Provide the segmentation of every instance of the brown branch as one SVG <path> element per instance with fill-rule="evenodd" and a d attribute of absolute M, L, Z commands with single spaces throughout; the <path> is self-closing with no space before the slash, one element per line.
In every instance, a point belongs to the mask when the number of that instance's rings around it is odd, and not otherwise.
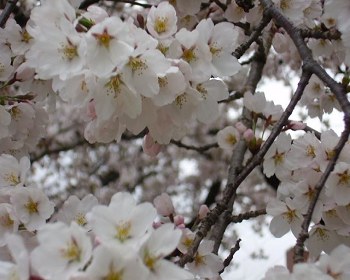
<path fill-rule="evenodd" d="M 304 129 L 300 129 L 299 131 L 301 131 L 301 130 L 306 132 L 310 132 L 314 134 L 317 139 L 320 140 L 321 138 L 321 133 L 313 128 L 309 126 L 306 125 Z M 292 126 L 291 121 L 292 123 L 291 119 L 289 122 L 288 120 L 288 123 L 285 128 L 286 130 L 290 129 L 294 130 L 290 127 Z"/>
<path fill-rule="evenodd" d="M 197 232 L 191 247 L 188 251 L 188 253 L 182 256 L 178 263 L 180 266 L 184 266 L 188 262 L 192 261 L 201 241 L 208 233 L 211 228 L 218 220 L 221 214 L 228 210 L 228 206 L 235 201 L 236 192 L 238 187 L 257 165 L 259 165 L 270 146 L 281 131 L 283 127 L 292 113 L 297 103 L 300 99 L 305 88 L 311 76 L 304 74 L 302 77 L 302 81 L 300 82 L 296 91 L 280 120 L 276 124 L 270 136 L 260 150 L 243 170 L 237 175 L 238 171 L 242 162 L 240 158 L 244 156 L 245 148 L 245 143 L 242 141 L 239 142 L 239 148 L 235 149 L 231 161 L 228 179 L 223 194 L 223 198 L 217 204 L 208 214 L 203 220 Z M 257 84 L 261 77 L 265 61 L 260 59 L 266 59 L 266 52 L 265 56 L 255 56 L 256 67 L 251 66 L 250 77 L 251 81 L 247 84 L 247 88 L 253 92 L 254 92 Z M 221 229 L 219 233 L 221 235 L 222 231 Z"/>
<path fill-rule="evenodd" d="M 233 258 L 233 257 L 238 250 L 240 249 L 240 245 L 241 239 L 238 239 L 236 242 L 234 247 L 233 248 L 232 247 L 228 256 L 224 261 L 223 263 L 224 267 L 219 273 L 220 274 L 222 274 L 224 272 L 225 268 L 229 266 Z"/>
<path fill-rule="evenodd" d="M 16 7 L 18 0 L 8 0 L 0 16 L 0 27 L 3 29 L 6 23 L 6 22 Z"/>
<path fill-rule="evenodd" d="M 313 133 L 318 140 L 322 139 L 321 138 L 321 133 L 318 131 L 308 126 L 307 125 L 304 129 L 305 132 L 309 132 Z"/>
<path fill-rule="evenodd" d="M 267 41 L 267 48 L 264 47 L 263 42 L 259 42 L 259 47 L 254 56 L 246 83 L 245 89 L 250 91 L 254 93 L 258 84 L 262 77 L 263 70 L 266 63 L 267 53 L 271 46 L 272 38 L 270 35 L 270 40 Z M 230 218 L 236 197 L 236 190 L 232 194 L 230 199 L 227 204 L 227 210 L 221 215 L 213 228 L 210 238 L 215 241 L 213 249 L 214 254 L 218 252 L 221 242 L 228 225 L 230 224 Z M 241 140 L 237 146 L 234 151 L 231 159 L 226 188 L 233 184 L 240 170 L 242 170 L 242 164 L 247 147 L 245 141 Z M 244 108 L 241 120 L 246 126 L 251 128 L 252 124 L 251 115 L 246 108 Z M 271 36 L 273 34 L 269 31 Z"/>
<path fill-rule="evenodd" d="M 265 215 L 266 213 L 266 209 L 260 209 L 262 210 L 251 211 L 237 215 L 234 215 L 230 217 L 230 222 L 233 223 L 240 223 L 244 220 L 248 220 L 252 218 L 259 217 L 257 216 Z"/>
<path fill-rule="evenodd" d="M 347 98 L 346 92 L 344 86 L 341 84 L 336 82 L 313 58 L 311 50 L 307 46 L 304 39 L 301 35 L 301 31 L 292 24 L 281 12 L 281 11 L 274 6 L 271 0 L 260 0 L 263 6 L 265 13 L 271 16 L 276 22 L 280 26 L 284 28 L 293 41 L 298 50 L 300 56 L 303 62 L 304 69 L 309 71 L 317 76 L 323 81 L 325 85 L 329 87 L 336 97 L 342 108 L 342 109 L 346 116 L 350 116 L 350 104 Z"/>
<path fill-rule="evenodd" d="M 305 38 L 323 39 L 336 40 L 340 40 L 341 38 L 341 34 L 338 30 L 333 28 L 334 29 L 325 30 L 325 31 L 317 29 L 309 30 L 311 29 L 301 29 L 300 32 L 302 37 Z"/>
<path fill-rule="evenodd" d="M 114 2 L 119 3 L 117 2 L 125 3 L 133 5 L 140 6 L 145 8 L 149 8 L 153 6 L 154 5 L 143 3 L 142 3 L 130 0 L 114 0 Z M 84 0 L 79 7 L 79 9 L 85 9 L 89 7 L 91 5 L 100 2 L 100 0 Z"/>
<path fill-rule="evenodd" d="M 228 6 L 222 3 L 218 0 L 212 0 L 212 2 L 213 2 L 224 11 L 226 11 L 227 7 Z"/>
<path fill-rule="evenodd" d="M 207 234 L 210 228 L 216 221 L 221 213 L 227 210 L 227 205 L 239 186 L 252 171 L 256 167 L 262 162 L 264 156 L 287 122 L 294 109 L 301 97 L 308 82 L 311 77 L 311 73 L 307 71 L 303 71 L 295 93 L 292 97 L 290 102 L 279 120 L 275 125 L 267 139 L 260 149 L 237 177 L 235 181 L 226 187 L 223 195 L 223 199 L 219 202 L 215 208 L 211 210 L 203 221 L 199 229 L 196 234 L 195 238 L 191 247 L 185 255 L 180 259 L 179 264 L 182 266 L 193 260 L 193 257 L 201 241 Z"/>
<path fill-rule="evenodd" d="M 241 92 L 234 92 L 234 93 L 230 95 L 227 99 L 222 100 L 218 102 L 219 104 L 222 103 L 228 103 L 235 100 L 239 99 L 243 97 L 243 93 Z"/>
<path fill-rule="evenodd" d="M 45 156 L 48 155 L 53 155 L 58 154 L 61 152 L 63 152 L 71 150 L 79 146 L 81 146 L 85 144 L 89 144 L 85 139 L 81 139 L 72 143 L 68 143 L 56 148 L 51 149 L 47 149 L 38 155 L 31 155 L 30 159 L 31 163 L 32 163 L 41 159 Z"/>
<path fill-rule="evenodd" d="M 210 149 L 219 147 L 217 143 L 214 143 L 203 146 L 197 147 L 199 146 L 187 145 L 185 144 L 180 141 L 175 140 L 171 140 L 170 144 L 171 143 L 179 147 L 184 148 L 189 150 L 193 150 L 198 152 L 201 153 L 202 153 Z"/>
<path fill-rule="evenodd" d="M 233 57 L 234 56 L 238 59 L 248 50 L 252 43 L 256 41 L 261 34 L 264 28 L 267 26 L 271 19 L 271 17 L 266 15 L 263 15 L 263 17 L 261 21 L 254 31 L 252 33 L 249 39 L 244 43 L 238 47 L 236 49 L 233 53 Z"/>
<path fill-rule="evenodd" d="M 84 1 L 80 4 L 79 9 L 85 10 L 86 9 L 91 5 L 95 4 L 101 1 L 99 0 L 86 0 Z"/>

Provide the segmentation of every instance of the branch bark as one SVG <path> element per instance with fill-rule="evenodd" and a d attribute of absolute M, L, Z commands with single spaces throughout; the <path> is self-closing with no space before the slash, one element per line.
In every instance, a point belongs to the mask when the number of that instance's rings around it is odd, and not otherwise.
<path fill-rule="evenodd" d="M 19 0 L 8 0 L 3 11 L 2 12 L 0 16 L 0 27 L 3 28 L 4 28 L 5 25 L 7 20 L 10 16 L 11 14 L 14 10 L 18 1 Z"/>

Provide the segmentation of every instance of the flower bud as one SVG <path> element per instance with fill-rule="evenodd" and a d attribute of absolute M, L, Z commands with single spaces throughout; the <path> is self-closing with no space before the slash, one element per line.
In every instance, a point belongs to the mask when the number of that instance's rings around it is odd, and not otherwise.
<path fill-rule="evenodd" d="M 158 214 L 164 216 L 169 216 L 174 214 L 175 212 L 174 207 L 171 200 L 170 196 L 166 193 L 162 193 L 162 194 L 158 196 L 154 199 L 153 203 L 156 209 Z"/>
<path fill-rule="evenodd" d="M 206 217 L 206 216 L 210 210 L 209 209 L 207 205 L 203 204 L 200 207 L 198 214 L 198 218 L 201 220 Z"/>
<path fill-rule="evenodd" d="M 149 134 L 148 134 L 144 137 L 143 146 L 143 150 L 145 153 L 151 157 L 155 157 L 160 151 L 162 146 L 160 144 L 153 140 L 152 136 Z"/>
<path fill-rule="evenodd" d="M 247 130 L 247 128 L 242 122 L 238 122 L 235 124 L 235 128 L 242 134 Z"/>
<path fill-rule="evenodd" d="M 184 224 L 184 217 L 181 215 L 176 215 L 174 218 L 174 224 L 177 226 L 181 226 L 179 225 Z"/>
<path fill-rule="evenodd" d="M 254 139 L 255 136 L 253 130 L 251 129 L 247 129 L 243 134 L 243 138 L 248 142 L 249 142 Z"/>
<path fill-rule="evenodd" d="M 306 125 L 305 123 L 296 121 L 291 121 L 289 125 L 290 127 L 290 129 L 295 130 L 301 130 L 305 129 Z"/>

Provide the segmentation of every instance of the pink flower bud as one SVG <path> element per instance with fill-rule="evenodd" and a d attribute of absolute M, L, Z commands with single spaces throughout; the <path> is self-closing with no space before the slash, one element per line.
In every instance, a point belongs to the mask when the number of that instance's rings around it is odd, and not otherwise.
<path fill-rule="evenodd" d="M 91 119 L 95 119 L 97 115 L 96 114 L 95 107 L 95 103 L 93 99 L 92 101 L 90 101 L 87 107 L 87 116 L 91 118 Z"/>
<path fill-rule="evenodd" d="M 182 230 L 186 228 L 186 225 L 183 223 L 178 225 L 175 227 Z"/>
<path fill-rule="evenodd" d="M 175 212 L 174 207 L 171 200 L 170 196 L 166 193 L 162 193 L 162 194 L 156 197 L 153 202 L 154 205 L 157 210 L 158 214 L 164 216 L 169 216 L 174 214 Z"/>
<path fill-rule="evenodd" d="M 198 218 L 201 220 L 206 217 L 207 213 L 210 211 L 207 205 L 203 204 L 200 207 L 198 214 Z"/>
<path fill-rule="evenodd" d="M 153 140 L 153 139 L 150 134 L 148 134 L 144 137 L 143 146 L 143 151 L 148 155 L 151 157 L 155 157 L 160 151 L 162 146 L 160 144 Z"/>
<path fill-rule="evenodd" d="M 242 134 L 247 130 L 247 128 L 242 122 L 238 122 L 235 124 L 235 128 Z"/>
<path fill-rule="evenodd" d="M 160 227 L 163 223 L 159 221 L 160 222 L 153 222 L 153 223 L 152 225 L 154 229 L 156 229 Z"/>
<path fill-rule="evenodd" d="M 176 226 L 178 226 L 182 224 L 184 224 L 184 217 L 181 215 L 176 215 L 174 218 L 174 222 Z"/>
<path fill-rule="evenodd" d="M 244 132 L 243 137 L 247 142 L 248 142 L 254 139 L 255 136 L 253 131 L 252 129 L 248 129 Z"/>
<path fill-rule="evenodd" d="M 16 79 L 20 81 L 24 81 L 29 80 L 33 78 L 35 74 L 35 70 L 33 68 L 27 67 L 29 66 L 25 63 L 22 63 L 16 70 Z"/>
<path fill-rule="evenodd" d="M 292 121 L 289 123 L 290 129 L 295 130 L 301 130 L 305 129 L 306 125 L 305 123 L 296 121 Z"/>

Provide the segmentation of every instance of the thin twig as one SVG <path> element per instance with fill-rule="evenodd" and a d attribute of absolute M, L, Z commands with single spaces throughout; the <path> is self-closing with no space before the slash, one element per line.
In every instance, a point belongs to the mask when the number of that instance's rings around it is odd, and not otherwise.
<path fill-rule="evenodd" d="M 241 92 L 234 92 L 234 93 L 230 95 L 227 99 L 222 100 L 218 102 L 219 104 L 222 103 L 228 103 L 235 100 L 239 99 L 243 97 L 243 93 Z"/>
<path fill-rule="evenodd" d="M 338 30 L 333 28 L 334 29 L 326 30 L 327 31 L 319 30 L 301 29 L 300 32 L 301 32 L 301 36 L 305 38 L 323 39 L 336 40 L 340 40 L 341 38 L 341 34 Z"/>
<path fill-rule="evenodd" d="M 311 73 L 304 68 L 301 77 L 294 95 L 292 97 L 290 102 L 279 120 L 272 129 L 271 133 L 259 151 L 245 167 L 236 178 L 234 182 L 227 185 L 224 191 L 222 200 L 218 202 L 215 208 L 213 208 L 203 220 L 202 223 L 197 232 L 191 247 L 189 248 L 188 253 L 182 256 L 178 263 L 180 266 L 184 266 L 188 262 L 192 261 L 201 241 L 207 234 L 212 226 L 223 212 L 227 210 L 227 206 L 229 202 L 235 196 L 237 189 L 240 185 L 252 171 L 257 166 L 262 162 L 263 158 L 287 122 L 294 109 L 301 97 L 308 82 L 311 77 Z"/>
<path fill-rule="evenodd" d="M 238 239 L 235 244 L 235 246 L 231 248 L 230 253 L 226 259 L 225 259 L 223 263 L 224 267 L 219 273 L 220 274 L 222 274 L 224 272 L 225 268 L 229 266 L 233 258 L 233 257 L 238 250 L 240 249 L 240 245 L 241 239 Z"/>
<path fill-rule="evenodd" d="M 214 0 L 211 2 L 213 2 L 224 11 L 226 11 L 227 7 L 228 6 L 222 3 L 218 0 Z"/>
<path fill-rule="evenodd" d="M 233 52 L 233 56 L 234 56 L 238 59 L 248 50 L 252 43 L 256 41 L 261 34 L 262 30 L 267 26 L 271 19 L 271 17 L 270 16 L 266 16 L 264 15 L 261 21 L 257 27 L 252 33 L 249 39 L 243 44 L 236 48 L 237 49 Z"/>
<path fill-rule="evenodd" d="M 254 218 L 263 215 L 267 214 L 266 213 L 266 209 L 260 209 L 262 210 L 251 211 L 237 215 L 234 215 L 230 217 L 230 222 L 233 223 L 240 223 L 245 220 L 250 220 L 248 219 Z"/>
<path fill-rule="evenodd" d="M 11 14 L 14 10 L 18 1 L 19 0 L 8 0 L 0 16 L 0 27 L 3 29 L 6 23 Z"/>
<path fill-rule="evenodd" d="M 263 42 L 259 42 L 259 47 L 257 51 L 253 54 L 254 59 L 253 59 L 247 80 L 245 86 L 245 90 L 248 90 L 254 94 L 257 86 L 262 77 L 263 70 L 266 63 L 267 54 L 271 46 L 272 38 L 271 36 L 271 40 L 266 40 L 266 49 Z M 210 237 L 210 239 L 215 241 L 213 249 L 213 253 L 218 253 L 219 248 L 223 237 L 228 225 L 230 224 L 230 219 L 233 207 L 236 197 L 236 193 L 235 190 L 232 194 L 230 199 L 226 205 L 227 209 L 219 218 L 212 230 Z M 234 183 L 239 172 L 242 168 L 244 158 L 247 148 L 246 142 L 242 139 L 238 144 L 233 153 L 230 164 L 227 183 L 225 188 L 228 188 Z M 251 128 L 252 124 L 251 115 L 246 108 L 244 108 L 242 114 L 241 120 L 245 126 Z M 273 35 L 270 30 L 268 34 Z"/>
<path fill-rule="evenodd" d="M 193 150 L 198 152 L 201 153 L 202 153 L 210 149 L 219 147 L 217 143 L 214 143 L 203 146 L 199 146 L 187 145 L 183 143 L 180 141 L 175 140 L 171 140 L 171 143 L 179 147 L 184 148 L 189 150 Z"/>
<path fill-rule="evenodd" d="M 153 5 L 145 3 L 142 3 L 130 0 L 114 0 L 114 2 L 118 2 L 125 3 L 133 5 L 140 6 L 145 8 L 149 8 L 153 6 Z M 84 0 L 79 7 L 79 9 L 85 9 L 91 5 L 97 3 L 101 1 L 99 0 Z"/>

